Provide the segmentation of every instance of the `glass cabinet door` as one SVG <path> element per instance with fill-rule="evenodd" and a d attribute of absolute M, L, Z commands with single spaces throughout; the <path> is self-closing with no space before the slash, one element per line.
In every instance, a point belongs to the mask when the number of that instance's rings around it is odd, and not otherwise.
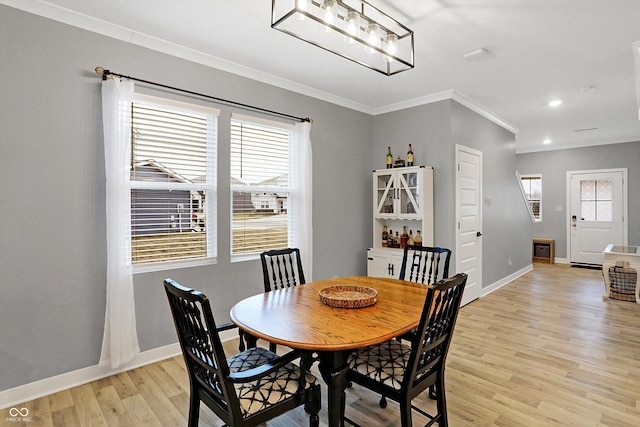
<path fill-rule="evenodd" d="M 422 169 L 413 169 L 411 170 L 398 169 L 386 171 L 376 171 L 374 175 L 375 184 L 374 207 L 375 216 L 379 218 L 419 218 L 422 213 L 420 186 Z"/>
<path fill-rule="evenodd" d="M 392 218 L 396 216 L 396 205 L 395 201 L 396 197 L 395 179 L 396 175 L 394 171 L 380 171 L 375 173 L 375 182 L 374 209 L 376 217 L 385 218 Z"/>
<path fill-rule="evenodd" d="M 421 168 L 420 170 L 408 171 L 398 171 L 398 181 L 397 186 L 398 188 L 397 211 L 401 216 L 408 217 L 419 217 L 422 213 L 420 195 L 420 186 L 419 184 L 421 180 L 419 175 L 422 171 Z"/>

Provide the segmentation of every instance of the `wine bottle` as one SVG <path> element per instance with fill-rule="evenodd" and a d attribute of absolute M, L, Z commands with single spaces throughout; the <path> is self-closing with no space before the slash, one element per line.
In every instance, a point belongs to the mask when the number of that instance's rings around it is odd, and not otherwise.
<path fill-rule="evenodd" d="M 415 246 L 422 246 L 422 240 L 421 231 L 419 230 L 417 230 L 417 233 L 414 239 L 414 242 Z"/>
<path fill-rule="evenodd" d="M 408 235 L 406 226 L 403 227 L 403 232 L 400 239 L 400 248 L 404 248 L 406 245 L 409 237 Z"/>
<path fill-rule="evenodd" d="M 388 152 L 386 156 L 386 168 L 388 169 L 393 168 L 393 156 L 391 152 L 391 148 L 389 146 L 388 148 Z"/>
<path fill-rule="evenodd" d="M 412 231 L 413 230 L 409 230 L 409 237 L 407 243 L 407 245 L 412 246 L 415 244 L 414 237 Z"/>
<path fill-rule="evenodd" d="M 411 143 L 410 142 L 409 147 L 407 154 L 407 166 L 413 166 L 414 164 L 414 156 Z"/>
<path fill-rule="evenodd" d="M 387 247 L 388 245 L 388 233 L 387 226 L 385 225 L 383 226 L 382 237 L 382 247 Z"/>

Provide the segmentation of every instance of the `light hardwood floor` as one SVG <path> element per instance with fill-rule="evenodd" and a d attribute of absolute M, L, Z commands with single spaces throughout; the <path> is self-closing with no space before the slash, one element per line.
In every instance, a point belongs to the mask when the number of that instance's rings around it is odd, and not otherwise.
<path fill-rule="evenodd" d="M 447 362 L 446 387 L 450 426 L 609 426 L 613 427 L 640 426 L 640 305 L 622 301 L 602 301 L 603 279 L 600 271 L 571 268 L 566 265 L 535 264 L 534 270 L 506 286 L 462 308 L 458 320 Z M 33 420 L 24 427 L 45 426 L 185 426 L 188 412 L 188 381 L 182 360 L 179 356 L 19 405 L 28 408 Z M 347 416 L 365 426 L 399 426 L 398 405 L 390 401 L 386 410 L 377 406 L 378 397 L 357 386 L 347 389 Z M 306 415 L 301 408 L 266 424 L 270 426 L 294 427 L 308 425 Z M 202 404 L 200 426 L 219 426 L 223 424 Z M 435 405 L 427 397 L 421 396 L 413 401 L 429 410 Z M 414 413 L 414 425 L 424 425 L 426 419 Z M 8 410 L 0 411 L 0 425 L 8 416 Z M 326 427 L 326 408 L 321 413 L 321 425 Z M 9 421 L 10 426 L 21 426 Z"/>

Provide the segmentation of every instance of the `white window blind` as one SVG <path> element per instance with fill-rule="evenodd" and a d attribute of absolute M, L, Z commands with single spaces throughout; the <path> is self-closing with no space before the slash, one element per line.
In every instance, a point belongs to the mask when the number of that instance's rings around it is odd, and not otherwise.
<path fill-rule="evenodd" d="M 132 260 L 133 264 L 144 264 L 215 257 L 216 237 L 216 188 L 215 161 L 217 134 L 217 110 L 140 95 L 136 95 L 132 107 L 132 148 L 130 164 L 131 190 L 131 228 Z"/>
<path fill-rule="evenodd" d="M 242 116 L 234 116 L 231 122 L 231 153 L 230 158 L 232 205 L 231 255 L 256 254 L 270 249 L 285 248 L 293 241 L 292 228 L 293 213 L 290 208 L 291 192 L 291 169 L 290 144 L 293 126 L 262 121 Z"/>

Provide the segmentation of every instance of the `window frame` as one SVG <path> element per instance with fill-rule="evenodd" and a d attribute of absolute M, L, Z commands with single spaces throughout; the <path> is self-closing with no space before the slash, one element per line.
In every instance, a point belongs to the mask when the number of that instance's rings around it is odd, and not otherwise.
<path fill-rule="evenodd" d="M 211 136 L 207 140 L 205 162 L 205 183 L 160 183 L 129 180 L 130 191 L 136 189 L 146 189 L 150 190 L 167 189 L 194 190 L 203 191 L 205 195 L 205 222 L 207 254 L 203 257 L 184 259 L 159 261 L 140 263 L 133 263 L 133 252 L 130 260 L 134 274 L 216 264 L 217 260 L 217 167 L 218 133 L 220 110 L 212 107 L 190 102 L 186 102 L 135 92 L 132 104 L 136 103 L 170 110 L 207 115 L 207 129 Z M 133 247 L 133 227 L 128 232 L 128 240 Z M 129 159 L 133 158 L 134 143 L 132 138 Z M 126 214 L 131 216 L 133 208 L 133 199 Z M 134 123 L 132 119 L 132 137 L 133 136 Z M 130 162 L 126 169 L 131 170 Z"/>
<path fill-rule="evenodd" d="M 588 180 L 580 180 L 580 215 L 583 221 L 598 222 L 604 222 L 609 223 L 613 222 L 613 196 L 614 180 L 607 178 L 608 179 Z M 610 198 L 600 198 L 598 188 L 599 184 L 603 182 L 608 182 L 611 186 Z M 593 182 L 594 188 L 594 195 L 592 199 L 585 199 L 583 195 L 584 182 Z M 584 219 L 585 205 L 587 201 L 593 203 L 593 207 L 594 219 Z M 598 219 L 600 210 L 597 208 L 605 202 L 609 202 L 607 210 L 607 219 Z"/>
<path fill-rule="evenodd" d="M 535 223 L 542 223 L 542 174 L 538 173 L 532 174 L 524 174 L 520 175 L 516 170 L 516 175 L 518 183 L 520 189 L 532 222 Z M 534 179 L 538 179 L 540 182 L 540 198 L 531 198 L 525 188 L 524 184 L 524 180 L 531 180 Z M 538 218 L 536 218 L 531 205 L 532 202 L 538 202 Z"/>
<path fill-rule="evenodd" d="M 229 175 L 230 179 L 229 191 L 230 195 L 230 201 L 229 212 L 230 216 L 229 227 L 229 254 L 231 263 L 254 260 L 259 259 L 260 254 L 263 250 L 247 253 L 233 253 L 233 228 L 234 224 L 233 213 L 233 195 L 234 191 L 241 191 L 247 193 L 287 193 L 288 206 L 287 207 L 287 231 L 288 247 L 295 246 L 294 228 L 295 218 L 297 213 L 295 207 L 292 202 L 292 198 L 294 193 L 294 187 L 292 181 L 292 168 L 294 161 L 295 151 L 292 149 L 294 126 L 290 123 L 266 119 L 260 117 L 243 114 L 232 113 L 230 123 L 230 130 L 233 126 L 233 122 L 238 121 L 257 126 L 262 126 L 266 128 L 271 128 L 288 133 L 288 163 L 287 167 L 288 179 L 288 186 L 284 187 L 270 186 L 234 185 L 231 176 L 231 163 L 233 158 L 230 152 L 229 161 L 230 171 Z M 230 146 L 232 144 L 230 135 Z"/>

